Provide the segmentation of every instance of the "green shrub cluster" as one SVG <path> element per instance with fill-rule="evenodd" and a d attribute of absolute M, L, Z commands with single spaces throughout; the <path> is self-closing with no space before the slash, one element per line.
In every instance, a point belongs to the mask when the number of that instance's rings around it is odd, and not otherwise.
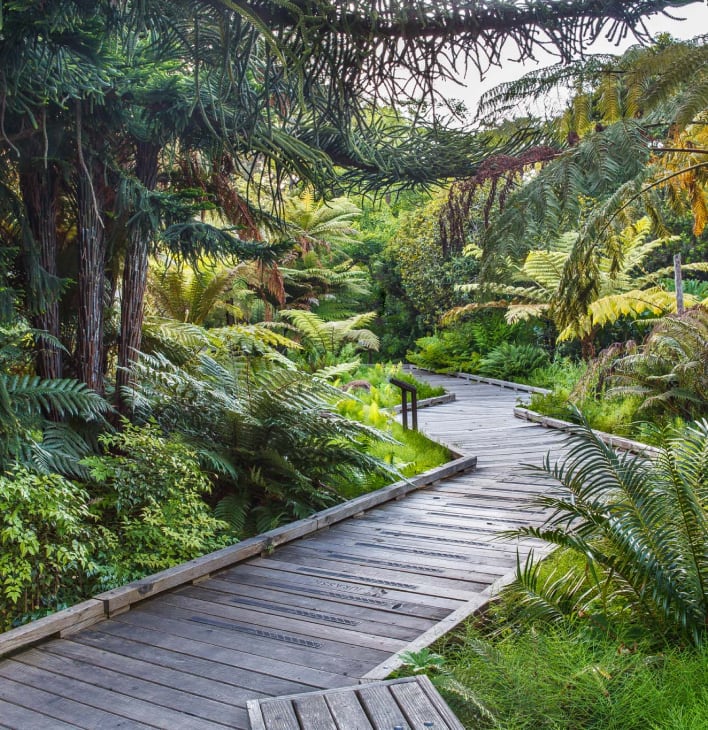
<path fill-rule="evenodd" d="M 41 475 L 23 468 L 17 468 L 0 476 L 0 631 L 7 630 L 16 622 L 43 615 L 59 608 L 91 584 L 91 576 L 95 571 L 96 549 L 100 539 L 89 511 L 89 494 L 83 489 L 57 474 Z"/>
<path fill-rule="evenodd" d="M 534 370 L 548 365 L 549 357 L 546 351 L 534 342 L 536 336 L 532 327 L 526 323 L 508 324 L 500 312 L 479 313 L 473 320 L 456 323 L 434 335 L 421 338 L 416 341 L 417 350 L 407 353 L 408 360 L 421 367 L 439 372 L 464 372 L 502 379 L 527 378 Z"/>

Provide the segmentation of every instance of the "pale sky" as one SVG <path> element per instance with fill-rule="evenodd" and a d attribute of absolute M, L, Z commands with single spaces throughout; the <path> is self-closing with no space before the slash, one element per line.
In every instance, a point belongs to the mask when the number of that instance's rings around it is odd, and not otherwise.
<path fill-rule="evenodd" d="M 492 68 L 485 76 L 484 80 L 480 82 L 476 70 L 470 68 L 466 78 L 459 78 L 465 85 L 461 86 L 451 82 L 437 86 L 445 98 L 462 100 L 473 118 L 480 97 L 483 92 L 501 83 L 516 79 L 535 68 L 540 68 L 554 64 L 557 60 L 548 55 L 537 63 L 527 61 L 524 65 L 511 60 L 504 63 L 502 67 Z M 701 1 L 683 8 L 671 10 L 671 14 L 685 20 L 673 20 L 661 15 L 656 15 L 647 20 L 646 24 L 652 35 L 667 32 L 676 38 L 685 39 L 708 33 L 708 2 Z M 602 54 L 607 53 L 620 54 L 630 46 L 637 42 L 631 35 L 619 47 L 600 38 L 587 52 Z"/>

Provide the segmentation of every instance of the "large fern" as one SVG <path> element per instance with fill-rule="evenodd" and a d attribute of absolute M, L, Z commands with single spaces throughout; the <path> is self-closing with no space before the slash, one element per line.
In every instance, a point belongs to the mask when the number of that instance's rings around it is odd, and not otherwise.
<path fill-rule="evenodd" d="M 88 452 L 87 440 L 79 436 L 75 430 L 61 427 L 57 421 L 71 418 L 103 424 L 103 417 L 110 409 L 108 403 L 100 396 L 78 381 L 67 379 L 43 380 L 36 376 L 0 374 L 0 470 L 7 469 L 12 462 L 30 464 L 44 472 L 58 471 L 65 474 L 77 474 L 80 470 L 76 462 Z"/>
<path fill-rule="evenodd" d="M 553 492 L 537 498 L 534 503 L 552 512 L 542 527 L 525 527 L 510 533 L 517 537 L 535 537 L 577 553 L 588 564 L 588 593 L 571 580 L 538 589 L 537 574 L 527 565 L 519 569 L 517 589 L 534 613 L 553 619 L 568 612 L 577 614 L 580 606 L 590 607 L 604 623 L 639 623 L 649 634 L 678 636 L 693 643 L 704 642 L 708 623 L 708 421 L 702 421 L 680 436 L 667 439 L 655 463 L 617 452 L 600 440 L 586 424 L 575 430 L 567 458 L 554 466 L 548 460 L 541 470 L 556 485 Z"/>
<path fill-rule="evenodd" d="M 361 447 L 369 440 L 387 438 L 375 430 L 350 421 L 334 412 L 332 404 L 341 397 L 341 392 L 320 379 L 284 365 L 277 359 L 253 352 L 238 351 L 215 341 L 208 352 L 195 353 L 189 361 L 176 365 L 162 355 L 143 355 L 136 368 L 140 388 L 127 394 L 138 420 L 156 419 L 166 432 L 179 432 L 197 452 L 204 468 L 215 475 L 219 517 L 229 522 L 236 531 L 249 532 L 290 519 L 296 519 L 338 501 L 337 488 L 361 482 L 372 472 L 392 474 L 390 467 L 367 455 Z"/>
<path fill-rule="evenodd" d="M 639 352 L 616 360 L 612 369 L 610 394 L 627 393 L 640 395 L 643 399 L 641 409 L 666 411 L 689 419 L 708 416 L 708 309 L 698 306 L 681 315 L 670 315 L 657 323 Z"/>

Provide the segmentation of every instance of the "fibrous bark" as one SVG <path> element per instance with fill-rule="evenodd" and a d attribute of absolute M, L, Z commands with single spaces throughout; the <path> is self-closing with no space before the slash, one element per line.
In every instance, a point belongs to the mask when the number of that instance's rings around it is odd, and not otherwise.
<path fill-rule="evenodd" d="M 116 379 L 117 400 L 120 408 L 124 411 L 124 403 L 121 390 L 132 383 L 131 369 L 141 348 L 141 336 L 144 312 L 144 304 L 147 281 L 148 259 L 151 236 L 153 232 L 148 225 L 144 225 L 138 220 L 131 230 L 124 262 L 121 301 L 121 324 L 118 354 L 118 369 Z M 140 183 L 148 190 L 153 190 L 157 183 L 159 146 L 148 143 L 138 143 L 136 149 L 136 175 Z"/>

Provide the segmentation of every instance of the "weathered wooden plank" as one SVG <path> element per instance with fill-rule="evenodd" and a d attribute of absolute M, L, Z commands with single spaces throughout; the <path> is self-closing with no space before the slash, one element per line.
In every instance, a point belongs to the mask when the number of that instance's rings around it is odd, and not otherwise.
<path fill-rule="evenodd" d="M 403 730 L 412 730 L 397 703 L 391 694 L 389 686 L 381 686 L 373 684 L 362 686 L 358 693 L 360 701 L 364 707 L 367 714 L 371 719 L 376 728 L 393 728 L 400 725 Z"/>
<path fill-rule="evenodd" d="M 370 635 L 388 638 L 408 640 L 419 633 L 421 629 L 427 623 L 416 618 L 416 627 L 401 624 L 388 614 L 388 622 L 374 620 L 371 610 L 354 606 L 345 607 L 339 604 L 322 600 L 308 599 L 300 594 L 287 594 L 266 589 L 241 591 L 237 593 L 225 593 L 215 590 L 213 582 L 209 581 L 208 587 L 198 586 L 180 588 L 178 594 L 216 604 L 244 607 L 257 611 L 262 614 L 302 618 L 316 624 L 342 626 Z M 383 619 L 385 615 L 379 615 L 378 619 Z M 401 616 L 401 621 L 407 617 Z"/>
<path fill-rule="evenodd" d="M 505 571 L 500 569 L 502 564 L 488 564 L 481 555 L 473 559 L 466 555 L 448 550 L 433 550 L 420 547 L 408 547 L 388 542 L 332 539 L 325 541 L 318 541 L 312 544 L 300 543 L 292 549 L 299 551 L 306 549 L 311 550 L 324 557 L 347 558 L 368 563 L 387 565 L 390 561 L 398 568 L 407 572 L 439 575 L 464 580 L 485 581 L 488 575 L 497 576 Z"/>
<path fill-rule="evenodd" d="M 86 626 L 104 619 L 103 605 L 100 600 L 90 599 L 63 610 L 0 634 L 0 657 L 37 642 L 59 635 L 77 623 Z"/>
<path fill-rule="evenodd" d="M 253 698 L 253 690 L 240 688 L 231 684 L 211 681 L 207 678 L 196 673 L 187 671 L 183 663 L 179 669 L 166 666 L 159 661 L 150 662 L 87 645 L 66 641 L 55 641 L 42 648 L 43 652 L 57 655 L 85 663 L 91 666 L 114 671 L 138 679 L 155 683 L 184 692 L 228 705 L 245 708 L 247 699 Z"/>
<path fill-rule="evenodd" d="M 311 609 L 324 609 L 336 614 L 371 623 L 372 627 L 387 626 L 391 624 L 391 612 L 395 613 L 397 626 L 415 631 L 423 629 L 432 621 L 449 613 L 457 602 L 451 603 L 449 610 L 439 610 L 430 608 L 431 613 L 421 617 L 403 607 L 400 601 L 390 598 L 367 600 L 365 596 L 360 596 L 360 601 L 350 600 L 349 592 L 333 596 L 328 594 L 332 591 L 323 590 L 310 586 L 299 586 L 291 580 L 287 582 L 287 573 L 284 580 L 271 583 L 258 576 L 245 576 L 238 582 L 212 579 L 202 585 L 203 589 L 218 592 L 222 596 L 221 600 L 233 600 L 241 598 L 260 598 L 296 608 Z M 411 609 L 422 607 L 417 604 L 411 604 Z M 180 590 L 187 591 L 188 587 Z"/>
<path fill-rule="evenodd" d="M 486 587 L 486 583 L 465 582 L 429 575 L 403 574 L 395 568 L 387 570 L 380 566 L 374 567 L 354 561 L 326 560 L 322 557 L 302 554 L 288 563 L 287 556 L 278 554 L 278 561 L 271 558 L 253 560 L 254 565 L 267 565 L 284 568 L 288 565 L 296 572 L 336 579 L 345 579 L 351 582 L 391 589 L 406 591 L 418 594 L 426 594 L 465 601 L 480 590 Z"/>
<path fill-rule="evenodd" d="M 359 630 L 356 622 L 345 623 L 343 619 L 320 612 L 318 617 L 311 612 L 305 616 L 283 614 L 279 616 L 256 607 L 243 606 L 231 603 L 212 602 L 180 593 L 172 592 L 166 595 L 160 605 L 159 614 L 164 605 L 171 605 L 186 611 L 233 621 L 242 622 L 257 626 L 306 636 L 315 633 L 319 639 L 327 639 L 360 647 L 371 648 L 386 652 L 394 651 L 401 645 L 402 641 L 383 636 L 370 635 Z M 332 619 L 327 623 L 326 618 Z"/>
<path fill-rule="evenodd" d="M 0 699 L 0 723 L 3 728 L 9 728 L 12 730 L 25 730 L 30 727 L 33 730 L 70 730 L 77 725 L 67 723 L 44 714 L 17 705 Z"/>
<path fill-rule="evenodd" d="M 263 716 L 265 727 L 269 730 L 297 730 L 301 727 L 290 700 L 275 700 L 275 699 L 261 706 L 261 711 Z"/>
<path fill-rule="evenodd" d="M 231 648 L 222 647 L 156 630 L 121 624 L 112 621 L 101 624 L 101 632 L 84 632 L 74 639 L 83 643 L 108 648 L 115 653 L 124 652 L 130 656 L 144 657 L 152 651 L 156 660 L 178 668 L 182 666 L 224 683 L 251 689 L 256 697 L 259 692 L 268 695 L 276 695 L 320 687 L 337 687 L 347 683 L 349 679 L 346 675 L 317 668 L 308 667 L 243 651 L 240 646 Z"/>
<path fill-rule="evenodd" d="M 337 725 L 323 696 L 318 694 L 312 695 L 313 694 L 297 698 L 292 700 L 293 707 L 299 719 L 301 727 L 314 730 L 338 730 Z"/>
<path fill-rule="evenodd" d="M 630 439 L 605 432 L 593 429 L 593 433 L 610 446 L 649 457 L 657 457 L 661 451 L 655 447 Z M 529 420 L 549 428 L 553 428 L 565 431 L 573 431 L 578 428 L 578 424 L 559 419 L 549 417 L 534 411 L 521 407 L 514 407 L 514 413 L 515 417 Z"/>
<path fill-rule="evenodd" d="M 160 726 L 152 723 L 148 725 L 140 721 L 141 718 L 125 716 L 122 712 L 107 711 L 97 704 L 95 694 L 88 692 L 82 697 L 81 688 L 72 683 L 64 681 L 48 681 L 53 678 L 45 673 L 41 674 L 11 660 L 0 663 L 0 698 L 26 708 L 52 717 L 80 728 L 104 728 L 139 729 Z M 28 730 L 25 725 L 21 730 Z"/>
<path fill-rule="evenodd" d="M 447 724 L 430 700 L 416 682 L 389 686 L 389 690 L 404 713 L 412 728 L 428 727 L 423 723 L 432 723 L 430 727 L 446 728 Z"/>
<path fill-rule="evenodd" d="M 168 722 L 175 722 L 171 711 L 188 716 L 187 723 L 214 723 L 230 727 L 247 728 L 247 717 L 245 709 L 201 696 L 198 692 L 177 690 L 169 684 L 162 684 L 140 676 L 134 671 L 127 674 L 89 662 L 46 651 L 38 651 L 34 649 L 17 656 L 17 661 L 50 674 L 49 684 L 53 684 L 58 677 L 84 683 L 92 688 L 100 688 L 123 695 L 130 700 L 145 701 L 155 708 L 154 713 L 169 711 Z"/>
<path fill-rule="evenodd" d="M 114 620 L 135 626 L 158 629 L 163 627 L 175 636 L 202 642 L 216 647 L 229 648 L 236 646 L 241 651 L 276 660 L 313 667 L 334 673 L 356 676 L 369 665 L 372 657 L 386 655 L 377 650 L 352 647 L 350 651 L 344 652 L 345 645 L 312 637 L 262 629 L 252 625 L 214 620 L 165 606 L 163 611 L 154 614 L 143 611 L 133 611 L 119 616 Z"/>
<path fill-rule="evenodd" d="M 416 678 L 418 684 L 422 690 L 428 697 L 439 713 L 444 719 L 450 730 L 465 730 L 464 726 L 454 714 L 449 707 L 444 701 L 428 677 L 424 675 L 420 675 Z"/>
<path fill-rule="evenodd" d="M 312 569 L 290 563 L 282 563 L 270 559 L 257 565 L 250 563 L 241 569 L 238 576 L 232 576 L 237 584 L 243 575 L 245 580 L 252 580 L 255 585 L 267 585 L 289 593 L 300 588 L 304 594 L 348 604 L 372 606 L 379 610 L 401 612 L 411 616 L 437 619 L 446 615 L 464 602 L 465 598 L 455 598 L 441 597 L 427 592 L 421 587 L 416 593 L 416 585 L 412 588 L 398 589 L 376 583 L 372 585 L 365 582 L 367 578 L 357 579 L 345 574 L 334 576 L 327 570 L 328 575 L 316 569 Z M 218 578 L 228 580 L 230 573 L 222 573 Z"/>
<path fill-rule="evenodd" d="M 334 718 L 339 730 L 374 730 L 374 729 L 360 703 L 356 693 L 352 691 L 330 693 L 324 696 L 331 713 Z"/>

